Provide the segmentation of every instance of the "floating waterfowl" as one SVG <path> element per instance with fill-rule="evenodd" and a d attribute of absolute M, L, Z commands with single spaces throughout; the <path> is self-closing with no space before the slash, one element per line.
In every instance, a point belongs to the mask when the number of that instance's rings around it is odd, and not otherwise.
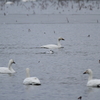
<path fill-rule="evenodd" d="M 63 38 L 58 38 L 57 45 L 54 44 L 50 44 L 41 46 L 41 48 L 53 49 L 62 48 L 63 48 L 60 42 L 60 40 L 66 40 Z"/>
<path fill-rule="evenodd" d="M 23 83 L 25 85 L 41 85 L 40 80 L 36 77 L 30 77 L 30 69 L 28 68 L 26 68 L 26 72 L 27 76 L 24 80 Z"/>
<path fill-rule="evenodd" d="M 83 74 L 89 74 L 87 85 L 87 86 L 96 87 L 100 87 L 100 79 L 93 79 L 93 73 L 91 69 L 87 69 Z"/>
<path fill-rule="evenodd" d="M 12 64 L 16 64 L 15 63 L 13 59 L 10 59 L 8 65 L 8 67 L 0 67 L 0 73 L 5 74 L 15 73 L 14 69 L 12 68 Z"/>

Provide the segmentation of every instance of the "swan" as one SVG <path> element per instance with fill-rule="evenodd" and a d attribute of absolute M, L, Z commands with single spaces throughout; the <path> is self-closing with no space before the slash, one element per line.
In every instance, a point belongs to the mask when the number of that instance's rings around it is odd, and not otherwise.
<path fill-rule="evenodd" d="M 57 45 L 53 44 L 44 45 L 40 47 L 43 48 L 52 49 L 63 48 L 60 43 L 60 40 L 65 40 L 65 39 L 60 37 L 59 39 L 58 37 Z"/>
<path fill-rule="evenodd" d="M 0 67 L 0 73 L 5 74 L 15 73 L 15 72 L 11 66 L 12 64 L 16 64 L 15 63 L 13 59 L 10 59 L 8 65 L 8 67 Z"/>
<path fill-rule="evenodd" d="M 26 68 L 26 72 L 27 76 L 24 80 L 23 83 L 25 85 L 41 85 L 40 80 L 36 77 L 30 77 L 30 69 L 28 68 Z"/>
<path fill-rule="evenodd" d="M 100 87 L 100 79 L 93 79 L 93 73 L 91 69 L 87 69 L 83 74 L 89 74 L 87 85 L 87 86 L 96 87 Z"/>

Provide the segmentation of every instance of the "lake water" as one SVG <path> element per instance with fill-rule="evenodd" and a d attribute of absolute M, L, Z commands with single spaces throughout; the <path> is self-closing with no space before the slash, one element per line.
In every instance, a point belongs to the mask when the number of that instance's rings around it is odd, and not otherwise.
<path fill-rule="evenodd" d="M 77 100 L 78 96 L 82 96 L 82 100 L 100 100 L 100 88 L 90 88 L 86 86 L 88 75 L 83 75 L 84 70 L 85 71 L 89 68 L 93 70 L 94 74 L 94 78 L 100 78 L 100 62 L 99 64 L 100 56 L 100 15 L 98 14 L 54 14 L 49 14 L 51 15 L 45 14 L 34 14 L 36 15 L 28 14 L 10 14 L 6 15 L 2 14 L 0 14 L 0 66 L 5 66 L 5 68 L 8 64 L 9 59 L 13 58 L 16 63 L 16 64 L 12 66 L 17 73 L 10 75 L 6 74 L 0 74 L 0 100 L 56 100 Z M 25 68 L 29 67 L 31 76 L 35 76 L 39 78 L 41 82 L 41 86 L 29 86 L 23 85 L 23 81 L 26 76 Z M 61 43 L 64 47 L 65 48 L 58 49 L 54 49 L 54 54 L 50 54 L 49 51 L 51 50 L 47 49 L 40 48 L 41 45 L 52 43 L 56 44 L 57 42 L 58 37 L 62 37 L 66 40 L 65 41 L 61 41 Z"/>

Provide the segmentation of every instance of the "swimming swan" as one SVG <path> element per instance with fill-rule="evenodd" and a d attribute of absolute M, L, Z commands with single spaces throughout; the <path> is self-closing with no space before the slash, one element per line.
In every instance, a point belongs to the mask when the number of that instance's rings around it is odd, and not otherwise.
<path fill-rule="evenodd" d="M 89 74 L 87 85 L 88 86 L 96 87 L 100 87 L 100 79 L 93 79 L 93 73 L 91 69 L 87 69 L 83 74 Z"/>
<path fill-rule="evenodd" d="M 41 85 L 41 84 L 38 78 L 36 77 L 30 77 L 30 73 L 28 72 L 30 72 L 29 68 L 26 68 L 26 70 L 27 78 L 24 79 L 23 84 L 26 85 Z"/>
<path fill-rule="evenodd" d="M 66 40 L 62 38 L 58 38 L 57 45 L 54 44 L 50 44 L 41 46 L 41 48 L 53 49 L 62 48 L 63 48 L 60 43 L 60 40 Z"/>
<path fill-rule="evenodd" d="M 15 73 L 15 72 L 11 66 L 12 64 L 16 64 L 15 63 L 13 59 L 10 59 L 8 65 L 8 67 L 0 67 L 0 73 L 5 74 Z"/>

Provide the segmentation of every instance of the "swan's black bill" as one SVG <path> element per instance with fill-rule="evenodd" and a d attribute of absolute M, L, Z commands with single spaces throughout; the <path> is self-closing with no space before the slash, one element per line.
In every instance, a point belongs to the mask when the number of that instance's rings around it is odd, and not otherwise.
<path fill-rule="evenodd" d="M 85 74 L 86 74 L 86 72 L 82 73 Z"/>
<path fill-rule="evenodd" d="M 100 88 L 100 84 L 98 84 L 97 87 Z"/>
<path fill-rule="evenodd" d="M 15 62 L 12 63 L 15 64 Z"/>
<path fill-rule="evenodd" d="M 65 40 L 63 37 L 62 40 Z"/>

